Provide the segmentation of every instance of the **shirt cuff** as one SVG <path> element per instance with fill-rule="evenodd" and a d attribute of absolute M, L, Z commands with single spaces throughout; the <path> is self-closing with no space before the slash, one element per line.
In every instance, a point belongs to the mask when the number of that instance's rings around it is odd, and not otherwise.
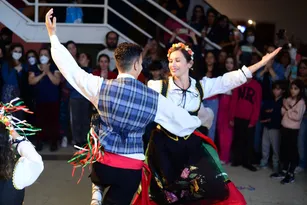
<path fill-rule="evenodd" d="M 252 74 L 250 70 L 248 69 L 249 68 L 244 65 L 241 70 L 242 70 L 242 71 L 246 77 L 247 78 L 252 78 Z"/>

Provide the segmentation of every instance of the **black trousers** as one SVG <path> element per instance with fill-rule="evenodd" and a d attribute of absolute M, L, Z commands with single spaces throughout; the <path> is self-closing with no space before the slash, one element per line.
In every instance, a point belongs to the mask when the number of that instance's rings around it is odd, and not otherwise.
<path fill-rule="evenodd" d="M 240 165 L 247 165 L 251 164 L 253 156 L 254 150 L 254 141 L 255 127 L 249 128 L 249 120 L 239 119 L 240 118 L 235 118 L 234 123 L 234 134 L 232 146 L 233 158 L 232 160 L 233 164 Z"/>
<path fill-rule="evenodd" d="M 105 196 L 102 205 L 129 205 L 131 202 L 136 192 L 141 181 L 142 175 L 142 170 L 135 170 L 123 169 L 112 167 L 97 162 L 94 163 L 91 175 L 91 179 L 93 183 L 100 186 L 104 188 L 109 188 Z"/>
<path fill-rule="evenodd" d="M 281 155 L 281 159 L 283 166 L 283 170 L 287 170 L 288 172 L 293 173 L 298 164 L 299 159 L 298 148 L 298 137 L 299 131 L 298 129 L 294 129 L 284 128 L 284 126 L 281 130 L 281 147 L 280 151 Z"/>
<path fill-rule="evenodd" d="M 71 97 L 70 102 L 70 119 L 71 123 L 72 137 L 74 141 L 78 144 L 82 144 L 86 142 L 87 135 L 89 131 L 90 125 L 90 103 L 88 100 L 81 98 L 83 99 L 72 99 Z"/>

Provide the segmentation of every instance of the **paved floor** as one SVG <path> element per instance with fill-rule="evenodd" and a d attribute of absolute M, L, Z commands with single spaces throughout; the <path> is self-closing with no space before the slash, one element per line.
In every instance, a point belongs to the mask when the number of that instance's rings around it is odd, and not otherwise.
<path fill-rule="evenodd" d="M 64 159 L 68 157 L 72 151 L 72 149 L 69 148 L 63 149 L 56 153 L 49 153 L 47 150 L 42 152 L 45 159 L 45 170 L 37 182 L 26 190 L 26 194 L 25 205 L 90 205 L 91 189 L 91 185 L 90 181 L 87 177 L 89 172 L 86 170 L 80 183 L 77 184 L 80 174 L 80 170 L 76 171 L 75 178 L 71 177 L 72 167 L 64 160 L 59 160 L 60 156 Z M 302 173 L 296 176 L 295 184 L 281 185 L 278 180 L 269 179 L 270 169 L 264 169 L 257 172 L 250 172 L 240 167 L 224 166 L 232 180 L 241 191 L 245 197 L 248 205 L 307 205 L 307 173 Z"/>

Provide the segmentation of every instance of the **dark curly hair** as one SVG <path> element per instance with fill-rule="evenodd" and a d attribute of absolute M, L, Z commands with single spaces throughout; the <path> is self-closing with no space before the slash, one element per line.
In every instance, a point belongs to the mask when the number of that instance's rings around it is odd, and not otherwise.
<path fill-rule="evenodd" d="M 0 169 L 0 179 L 8 179 L 12 177 L 13 173 L 14 166 L 15 162 L 15 159 L 13 151 L 11 148 L 11 144 L 9 141 L 9 130 L 7 130 L 5 125 L 4 124 L 0 122 L 0 162 L 1 160 Z"/>

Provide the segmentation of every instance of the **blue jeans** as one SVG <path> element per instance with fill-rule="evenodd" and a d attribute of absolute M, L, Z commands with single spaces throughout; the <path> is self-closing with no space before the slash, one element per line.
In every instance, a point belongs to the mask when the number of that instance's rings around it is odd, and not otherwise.
<path fill-rule="evenodd" d="M 208 107 L 208 108 L 212 109 L 213 113 L 214 113 L 214 117 L 213 122 L 211 127 L 208 131 L 208 137 L 210 137 L 213 141 L 215 140 L 216 126 L 217 119 L 217 115 L 219 104 L 219 99 L 217 98 L 213 98 L 215 99 L 211 99 L 207 100 L 208 99 L 203 100 L 203 103 L 204 107 Z"/>
<path fill-rule="evenodd" d="M 307 117 L 304 117 L 301 124 L 298 137 L 298 144 L 299 158 L 299 167 L 303 168 L 307 168 Z"/>

